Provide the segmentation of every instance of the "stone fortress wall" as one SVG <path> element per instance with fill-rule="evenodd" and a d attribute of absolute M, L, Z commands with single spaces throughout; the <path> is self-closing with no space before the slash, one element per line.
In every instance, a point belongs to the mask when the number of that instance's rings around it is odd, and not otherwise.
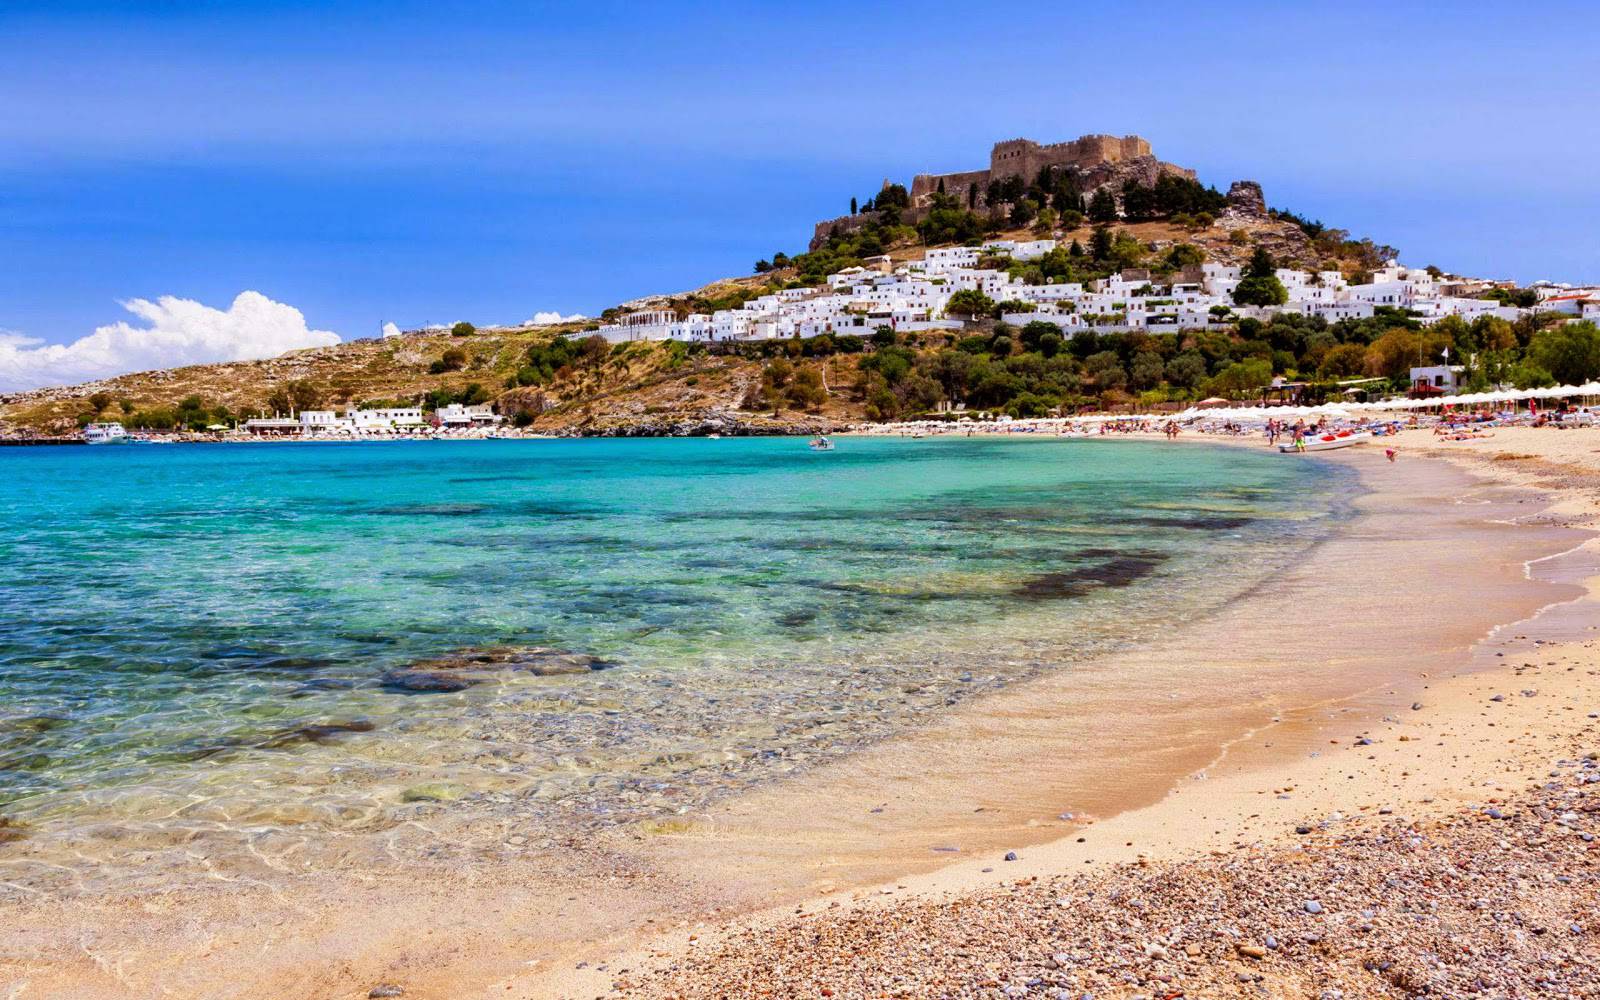
<path fill-rule="evenodd" d="M 1045 166 L 1088 168 L 1104 163 L 1111 163 L 1152 155 L 1150 142 L 1138 136 L 1117 137 L 1095 133 L 1062 143 L 1041 144 L 1024 137 L 996 143 L 991 152 L 989 173 L 993 179 L 1020 175 L 1031 182 Z"/>
<path fill-rule="evenodd" d="M 1136 135 L 1119 137 L 1093 133 L 1065 142 L 1046 144 L 1023 138 L 1001 141 L 992 146 L 989 169 L 943 174 L 923 174 L 914 178 L 910 192 L 913 206 L 925 205 L 943 181 L 947 193 L 965 202 L 968 187 L 975 186 L 979 189 L 978 202 L 990 181 L 1018 175 L 1031 183 L 1046 166 L 1073 170 L 1086 174 L 1104 173 L 1115 165 L 1144 161 L 1156 163 L 1167 171 L 1193 177 L 1194 171 L 1155 161 L 1150 142 Z"/>
<path fill-rule="evenodd" d="M 1148 186 L 1165 173 L 1196 179 L 1195 171 L 1157 160 L 1148 141 L 1136 135 L 1120 136 L 1090 134 L 1065 142 L 1042 144 L 1024 137 L 1002 141 L 992 146 L 989 168 L 941 174 L 918 174 L 913 180 L 909 191 L 911 210 L 902 213 L 902 222 L 914 223 L 927 214 L 934 196 L 941 187 L 962 206 L 987 207 L 985 195 L 990 181 L 1018 176 L 1031 183 L 1047 165 L 1077 173 L 1079 186 L 1086 193 L 1106 186 L 1117 193 L 1129 179 Z M 865 213 L 817 222 L 810 247 L 819 247 L 831 232 L 850 232 L 866 224 L 876 214 Z"/>

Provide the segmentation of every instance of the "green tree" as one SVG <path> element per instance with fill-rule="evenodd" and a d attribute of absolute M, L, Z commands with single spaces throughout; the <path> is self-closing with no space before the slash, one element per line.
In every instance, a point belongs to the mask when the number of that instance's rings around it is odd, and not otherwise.
<path fill-rule="evenodd" d="M 1024 391 L 1013 398 L 1006 407 L 1006 412 L 1015 419 L 1042 417 L 1049 415 L 1058 404 L 1058 400 L 1050 396 L 1040 395 L 1030 391 Z"/>
<path fill-rule="evenodd" d="M 1581 385 L 1600 378 L 1600 330 L 1593 322 L 1566 323 L 1540 331 L 1534 335 L 1527 352 L 1527 360 L 1550 374 L 1558 383 L 1568 385 Z"/>
<path fill-rule="evenodd" d="M 294 408 L 298 410 L 317 409 L 322 403 L 322 393 L 309 380 L 302 379 L 289 382 L 288 389 Z"/>
<path fill-rule="evenodd" d="M 1557 385 L 1557 379 L 1547 370 L 1529 360 L 1525 359 L 1509 367 L 1504 374 L 1504 380 L 1511 382 L 1517 389 L 1539 388 Z"/>
<path fill-rule="evenodd" d="M 1061 327 L 1054 323 L 1042 320 L 1032 320 L 1024 325 L 1019 332 L 1019 338 L 1026 351 L 1038 351 L 1045 336 L 1052 335 L 1061 338 Z"/>
<path fill-rule="evenodd" d="M 1178 243 L 1171 248 L 1166 257 L 1166 265 L 1170 270 L 1179 271 L 1191 267 L 1196 267 L 1205 262 L 1206 256 L 1205 251 L 1196 245 L 1188 243 Z"/>
<path fill-rule="evenodd" d="M 1117 268 L 1137 268 L 1143 264 L 1147 249 L 1139 240 L 1125 231 L 1118 231 L 1113 238 L 1109 259 Z"/>
<path fill-rule="evenodd" d="M 922 412 L 932 409 L 945 397 L 940 383 L 934 379 L 921 373 L 913 372 L 897 386 L 896 393 L 903 401 L 905 409 L 914 412 Z"/>
<path fill-rule="evenodd" d="M 433 374 L 441 374 L 446 372 L 457 371 L 465 367 L 467 357 L 465 352 L 457 348 L 449 348 L 443 352 L 440 358 L 431 364 L 429 370 Z"/>
<path fill-rule="evenodd" d="M 1208 369 L 1204 356 L 1192 349 L 1181 352 L 1166 363 L 1165 375 L 1168 382 L 1176 386 L 1187 389 L 1191 389 L 1198 385 L 1207 377 Z"/>
<path fill-rule="evenodd" d="M 1146 390 L 1154 387 L 1161 382 L 1165 371 L 1165 365 L 1159 353 L 1154 350 L 1141 350 L 1135 355 L 1129 370 L 1129 384 L 1136 390 Z"/>
<path fill-rule="evenodd" d="M 990 316 L 994 314 L 996 303 L 986 295 L 975 289 L 963 289 L 954 293 L 949 299 L 945 308 L 946 315 L 973 318 L 981 316 Z"/>
<path fill-rule="evenodd" d="M 1423 331 L 1394 326 L 1376 339 L 1366 349 L 1366 369 L 1370 375 L 1397 378 L 1407 376 L 1411 367 L 1433 364 L 1443 348 L 1449 345 L 1448 337 L 1433 331 Z"/>
<path fill-rule="evenodd" d="M 1113 244 L 1113 237 L 1108 227 L 1102 225 L 1095 228 L 1092 234 L 1089 249 L 1089 254 L 1094 261 L 1107 261 L 1111 259 Z"/>
<path fill-rule="evenodd" d="M 1115 351 L 1108 350 L 1095 353 L 1085 359 L 1084 366 L 1085 374 L 1092 378 L 1097 388 L 1103 391 L 1107 389 L 1123 389 L 1128 383 L 1128 373 L 1123 367 L 1119 356 Z"/>
<path fill-rule="evenodd" d="M 1366 369 L 1366 348 L 1358 344 L 1341 344 L 1331 348 L 1325 353 L 1317 370 L 1318 376 L 1322 378 L 1338 378 L 1362 374 Z"/>
<path fill-rule="evenodd" d="M 1088 216 L 1091 221 L 1102 224 L 1115 222 L 1119 218 L 1115 198 L 1104 187 L 1095 192 L 1089 203 Z"/>
<path fill-rule="evenodd" d="M 451 328 L 451 335 L 455 337 L 464 337 L 473 335 L 476 331 L 475 326 L 469 322 L 461 321 L 454 324 Z"/>
<path fill-rule="evenodd" d="M 1263 387 L 1269 383 L 1272 375 L 1270 362 L 1260 358 L 1250 358 L 1229 365 L 1209 381 L 1207 391 L 1214 395 L 1224 395 L 1245 393 Z"/>
<path fill-rule="evenodd" d="M 1288 291 L 1274 274 L 1265 277 L 1257 276 L 1246 277 L 1235 287 L 1233 295 L 1234 301 L 1237 305 L 1255 306 L 1267 306 L 1280 305 L 1288 301 Z"/>
<path fill-rule="evenodd" d="M 786 390 L 786 396 L 791 404 L 800 408 L 814 410 L 820 408 L 827 398 L 827 393 L 823 385 L 823 380 L 819 370 L 813 367 L 804 367 L 796 371 Z"/>

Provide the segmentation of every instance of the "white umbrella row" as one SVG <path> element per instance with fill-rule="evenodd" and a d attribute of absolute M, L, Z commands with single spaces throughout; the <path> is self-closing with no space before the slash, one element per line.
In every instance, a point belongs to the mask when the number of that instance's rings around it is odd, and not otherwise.
<path fill-rule="evenodd" d="M 1590 382 L 1580 386 L 1564 386 L 1519 390 L 1509 390 L 1415 399 L 1396 399 L 1365 403 L 1344 402 L 1305 406 L 1248 406 L 1201 408 L 1191 407 L 1168 418 L 1183 421 L 1198 419 L 1226 421 L 1264 421 L 1270 418 L 1324 416 L 1336 418 L 1349 417 L 1359 413 L 1400 411 L 1448 406 L 1473 406 L 1541 399 L 1600 396 L 1600 382 Z"/>

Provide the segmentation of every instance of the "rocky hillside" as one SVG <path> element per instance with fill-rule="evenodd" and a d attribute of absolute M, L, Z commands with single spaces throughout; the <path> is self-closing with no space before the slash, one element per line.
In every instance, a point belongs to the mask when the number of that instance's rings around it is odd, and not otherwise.
<path fill-rule="evenodd" d="M 578 360 L 559 338 L 581 327 L 571 326 L 473 331 L 461 337 L 440 329 L 295 352 L 270 360 L 194 366 L 0 396 L 0 435 L 67 433 L 91 419 L 119 419 L 133 427 L 193 426 L 294 409 L 335 408 L 386 401 L 495 401 L 502 412 L 535 431 L 591 434 L 747 432 L 808 432 L 831 423 L 858 420 L 870 414 L 858 356 L 846 353 L 796 359 L 806 391 L 771 385 L 767 361 L 785 345 L 751 346 L 738 354 L 680 344 L 636 343 L 599 349 Z M 1268 210 L 1258 186 L 1242 181 L 1227 194 L 1227 209 L 1214 218 L 1182 218 L 1120 223 L 1113 228 L 1138 240 L 1153 266 L 1180 243 L 1197 247 L 1208 261 L 1243 263 L 1262 246 L 1282 265 L 1361 271 L 1390 250 Z M 881 228 L 886 237 L 878 250 L 828 248 L 788 261 L 778 255 L 757 275 L 719 280 L 695 290 L 625 302 L 609 312 L 671 307 L 681 314 L 733 307 L 767 290 L 819 282 L 826 269 L 860 262 L 846 254 L 886 253 L 895 263 L 920 258 L 929 248 L 911 226 Z M 1064 244 L 1090 244 L 1095 228 L 1086 223 L 1042 233 L 1038 225 L 996 230 L 990 238 L 1035 239 L 1046 234 Z M 924 353 L 944 346 L 935 335 L 908 346 Z"/>
<path fill-rule="evenodd" d="M 459 337 L 443 332 L 354 341 L 327 348 L 299 351 L 269 360 L 207 365 L 140 373 L 74 386 L 43 389 L 0 397 L 0 434 L 72 432 L 83 419 L 118 419 L 137 426 L 142 414 L 179 408 L 192 396 L 206 412 L 235 418 L 277 410 L 286 394 L 301 408 L 342 408 L 364 402 L 414 401 L 432 394 L 495 400 L 503 411 L 534 431 L 593 434 L 738 432 L 805 433 L 834 422 L 861 419 L 862 405 L 843 389 L 856 383 L 852 367 L 843 356 L 816 362 L 829 385 L 841 388 L 815 407 L 747 410 L 740 407 L 761 383 L 765 361 L 689 351 L 682 344 L 638 343 L 614 346 L 601 357 L 564 363 L 537 384 L 515 385 L 519 371 L 526 372 L 530 352 L 544 349 L 573 327 L 482 331 Z M 458 370 L 437 371 L 447 352 L 461 352 Z"/>

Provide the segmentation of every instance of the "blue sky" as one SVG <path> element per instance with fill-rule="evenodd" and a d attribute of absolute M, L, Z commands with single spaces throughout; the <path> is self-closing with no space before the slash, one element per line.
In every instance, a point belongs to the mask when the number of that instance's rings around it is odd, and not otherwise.
<path fill-rule="evenodd" d="M 122 301 L 172 296 L 224 310 L 245 289 L 299 309 L 308 327 L 349 337 L 373 335 L 381 323 L 509 322 L 546 310 L 592 313 L 634 295 L 688 288 L 778 250 L 803 250 L 813 219 L 840 212 L 888 177 L 981 166 L 994 139 L 1023 135 L 1051 141 L 1093 131 L 1144 134 L 1160 154 L 1221 187 L 1242 176 L 1261 180 L 1271 202 L 1398 246 L 1408 262 L 1515 279 L 1600 280 L 1600 127 L 1600 26 L 1584 4 L 1116 4 L 805 4 L 193 3 L 11 3 L 0 4 L 0 332 L 59 345 L 126 318 Z"/>

